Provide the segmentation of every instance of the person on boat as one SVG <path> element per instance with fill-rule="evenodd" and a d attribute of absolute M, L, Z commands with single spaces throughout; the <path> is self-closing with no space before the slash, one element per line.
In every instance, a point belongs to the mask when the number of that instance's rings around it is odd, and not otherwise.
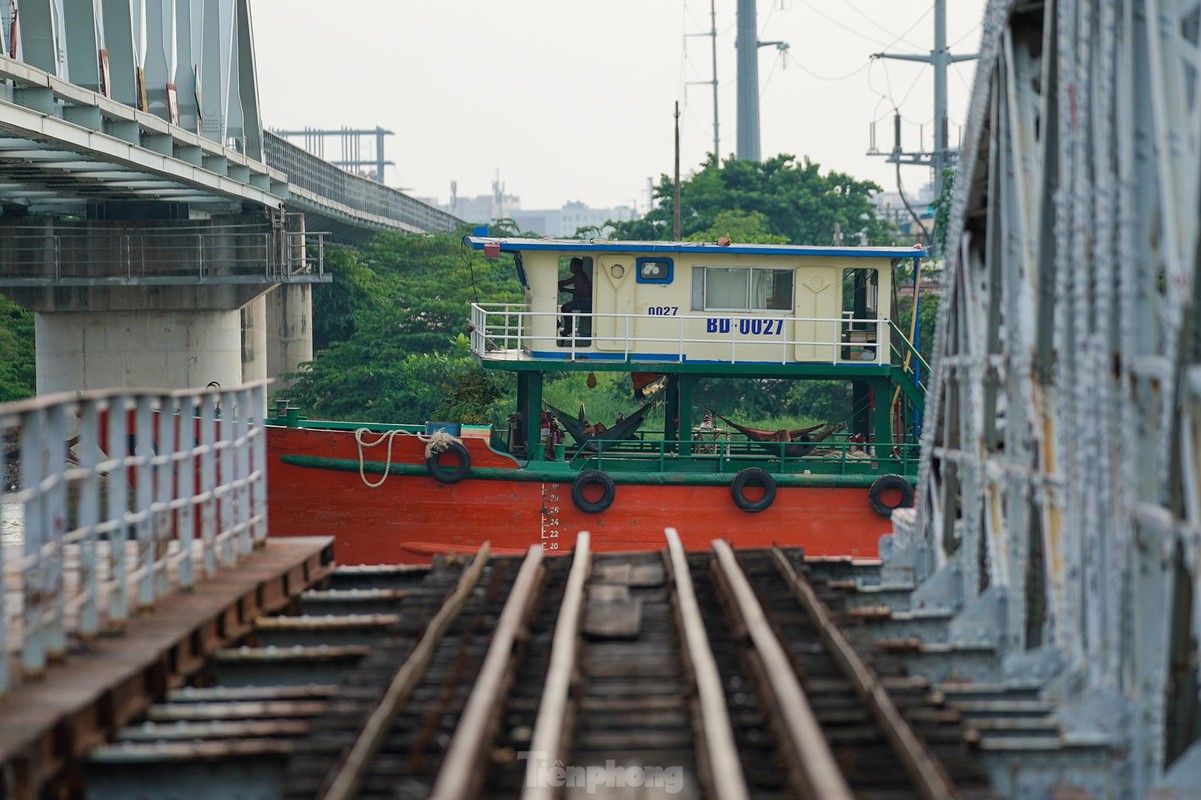
<path fill-rule="evenodd" d="M 592 282 L 584 270 L 582 258 L 575 257 L 570 260 L 570 276 L 558 282 L 558 287 L 561 292 L 571 292 L 572 298 L 561 306 L 563 317 L 560 333 L 563 337 L 571 335 L 572 322 L 570 315 L 574 312 L 590 313 L 592 309 Z"/>

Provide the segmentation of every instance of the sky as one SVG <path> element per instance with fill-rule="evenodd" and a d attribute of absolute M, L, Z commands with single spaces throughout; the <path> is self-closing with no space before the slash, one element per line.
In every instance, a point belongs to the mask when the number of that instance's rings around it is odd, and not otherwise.
<path fill-rule="evenodd" d="M 557 208 L 571 200 L 599 208 L 647 203 L 648 180 L 673 172 L 675 101 L 680 101 L 681 173 L 696 170 L 713 149 L 712 48 L 710 0 L 374 0 L 251 0 L 263 126 L 274 129 L 382 127 L 395 132 L 386 141 L 386 183 L 418 197 L 448 201 L 453 180 L 461 197 L 489 194 L 498 174 L 506 194 L 519 196 L 522 209 Z M 932 145 L 933 73 L 928 65 L 870 57 L 874 52 L 929 54 L 933 38 L 933 0 L 757 0 L 759 41 L 787 41 L 787 55 L 768 45 L 758 50 L 762 157 L 788 153 L 894 191 L 896 169 L 880 157 L 867 156 L 874 122 L 879 150 L 892 149 L 894 111 L 901 113 L 903 148 L 911 151 Z M 713 0 L 716 13 L 719 148 L 723 159 L 736 151 L 736 0 Z M 976 52 L 986 0 L 947 0 L 947 41 L 953 54 Z M 952 65 L 948 75 L 950 144 L 959 142 L 974 74 L 974 61 Z M 907 166 L 900 171 L 907 193 L 929 181 L 929 169 Z M 336 147 L 328 142 L 325 157 L 336 157 Z"/>

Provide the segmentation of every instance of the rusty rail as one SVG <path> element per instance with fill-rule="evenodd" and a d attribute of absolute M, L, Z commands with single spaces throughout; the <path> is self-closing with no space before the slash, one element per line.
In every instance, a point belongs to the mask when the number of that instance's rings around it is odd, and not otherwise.
<path fill-rule="evenodd" d="M 500 707 L 507 697 L 506 689 L 511 675 L 511 661 L 515 643 L 526 627 L 529 614 L 537 598 L 542 570 L 543 549 L 541 543 L 530 547 L 500 617 L 483 665 L 474 685 L 430 796 L 432 800 L 458 800 L 471 797 L 473 785 L 482 777 L 481 771 L 476 768 Z"/>
<path fill-rule="evenodd" d="M 753 645 L 755 655 L 761 660 L 765 689 L 774 703 L 777 723 L 786 740 L 797 775 L 809 797 L 825 800 L 853 800 L 853 794 L 836 761 L 813 711 L 800 685 L 789 659 L 772 628 L 730 546 L 723 539 L 712 542 L 718 572 L 733 610 Z"/>
<path fill-rule="evenodd" d="M 455 590 L 448 598 L 431 621 L 410 657 L 401 665 L 380 702 L 375 708 L 352 745 L 346 757 L 321 796 L 325 800 L 347 800 L 357 795 L 367 767 L 382 744 L 397 714 L 427 669 L 437 643 L 460 614 L 468 598 L 477 584 L 489 558 L 491 543 L 485 542 L 468 568 L 460 578 Z"/>
<path fill-rule="evenodd" d="M 546 752 L 549 761 L 556 762 L 564 757 L 566 749 L 563 739 L 566 727 L 569 696 L 578 654 L 578 641 L 585 588 L 592 562 L 589 532 L 581 532 L 577 537 L 574 551 L 572 568 L 565 588 L 564 597 L 553 635 L 550 663 L 533 734 L 531 749 L 535 752 Z M 538 763 L 532 759 L 527 762 L 527 781 L 521 800 L 550 800 L 556 793 L 555 788 L 539 780 L 537 775 Z"/>
<path fill-rule="evenodd" d="M 872 671 L 867 666 L 832 620 L 824 605 L 806 581 L 802 580 L 780 548 L 772 548 L 772 555 L 777 567 L 787 580 L 790 592 L 820 632 L 822 641 L 844 673 L 851 681 L 860 697 L 868 707 L 925 800 L 948 800 L 960 796 L 946 772 L 903 718 L 896 706 Z"/>
<path fill-rule="evenodd" d="M 676 589 L 675 596 L 687 660 L 695 678 L 702 736 L 698 737 L 702 746 L 709 780 L 716 795 L 724 800 L 739 800 L 750 797 L 734 738 L 721 679 L 695 593 L 685 552 L 677 531 L 669 527 L 665 532 L 668 544 L 666 558 Z"/>

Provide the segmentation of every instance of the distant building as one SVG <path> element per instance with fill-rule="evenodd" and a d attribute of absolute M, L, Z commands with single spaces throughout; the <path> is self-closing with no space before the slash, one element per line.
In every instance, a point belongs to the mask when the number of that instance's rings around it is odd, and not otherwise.
<path fill-rule="evenodd" d="M 873 197 L 872 201 L 876 208 L 877 216 L 894 224 L 900 233 L 900 242 L 908 241 L 912 242 L 925 241 L 925 235 L 906 207 L 904 200 L 908 200 L 910 205 L 928 231 L 933 231 L 935 212 L 933 204 L 932 189 L 931 185 L 926 185 L 915 194 L 906 194 L 904 199 L 899 192 L 883 192 Z"/>
<path fill-rule="evenodd" d="M 431 199 L 424 200 L 468 222 L 484 224 L 503 218 L 512 219 L 520 230 L 552 238 L 571 238 L 582 228 L 600 228 L 607 221 L 625 221 L 637 219 L 637 211 L 631 206 L 619 206 L 611 208 L 592 208 L 580 201 L 571 201 L 556 209 L 522 209 L 519 196 L 493 194 L 472 197 L 456 196 L 448 203 L 440 203 Z"/>

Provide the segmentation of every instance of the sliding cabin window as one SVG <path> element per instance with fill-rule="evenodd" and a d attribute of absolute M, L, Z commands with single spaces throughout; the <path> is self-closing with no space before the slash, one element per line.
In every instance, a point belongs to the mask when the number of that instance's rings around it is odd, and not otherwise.
<path fill-rule="evenodd" d="M 794 270 L 753 267 L 734 267 L 706 266 L 693 268 L 693 310 L 751 311 L 768 310 L 793 310 Z"/>

